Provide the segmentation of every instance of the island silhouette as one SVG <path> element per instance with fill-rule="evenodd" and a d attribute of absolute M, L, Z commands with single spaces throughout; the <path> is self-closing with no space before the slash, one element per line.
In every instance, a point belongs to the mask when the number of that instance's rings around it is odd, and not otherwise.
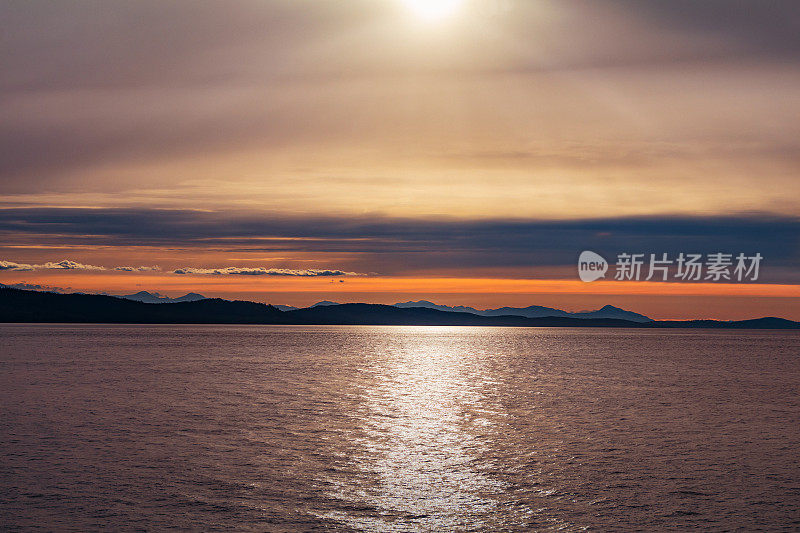
<path fill-rule="evenodd" d="M 248 301 L 233 301 L 216 298 L 199 298 L 195 293 L 187 301 L 161 300 L 151 303 L 127 297 L 74 293 L 68 294 L 0 287 L 0 322 L 13 323 L 124 323 L 147 324 L 238 324 L 313 325 L 431 325 L 456 326 L 570 327 L 683 328 L 770 329 L 800 329 L 800 322 L 773 317 L 734 321 L 704 320 L 654 320 L 609 305 L 595 312 L 575 313 L 582 316 L 525 316 L 515 313 L 515 308 L 501 308 L 509 314 L 480 314 L 458 310 L 444 310 L 430 307 L 437 305 L 430 302 L 408 302 L 397 305 L 323 302 L 308 308 L 291 308 L 282 310 L 272 305 Z M 604 310 L 613 313 L 628 313 L 640 318 L 632 319 L 598 317 L 597 313 Z M 483 313 L 494 313 L 500 310 L 488 310 Z"/>

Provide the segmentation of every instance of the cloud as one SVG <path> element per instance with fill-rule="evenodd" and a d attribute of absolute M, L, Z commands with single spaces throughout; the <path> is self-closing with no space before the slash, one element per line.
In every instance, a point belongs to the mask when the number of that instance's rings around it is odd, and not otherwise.
<path fill-rule="evenodd" d="M 462 220 L 438 218 L 404 218 L 373 216 L 346 216 L 316 217 L 284 216 L 278 213 L 218 212 L 186 210 L 50 208 L 0 208 L 0 239 L 15 244 L 148 247 L 159 246 L 187 249 L 213 249 L 220 252 L 239 250 L 331 253 L 384 254 L 388 256 L 404 253 L 438 256 L 460 253 L 487 253 L 485 263 L 502 263 L 509 254 L 520 252 L 539 256 L 535 263 L 541 264 L 543 253 L 558 251 L 574 253 L 577 247 L 596 245 L 601 242 L 624 248 L 668 248 L 685 247 L 703 249 L 734 246 L 765 249 L 777 258 L 794 259 L 799 255 L 800 217 L 753 214 L 722 216 L 663 216 L 560 220 L 509 219 Z M 2 261 L 0 269 L 36 268 L 43 266 Z"/>
<path fill-rule="evenodd" d="M 797 2 L 789 0 L 781 0 L 769 2 L 733 2 L 729 0 L 671 0 L 667 2 L 656 0 L 614 0 L 611 4 L 621 8 L 655 24 L 672 27 L 682 31 L 691 31 L 696 33 L 724 35 L 729 41 L 737 42 L 752 53 L 768 53 L 774 56 L 795 57 L 800 53 L 800 41 L 797 37 L 800 27 Z"/>
<path fill-rule="evenodd" d="M 258 267 L 253 268 L 241 267 L 224 267 L 211 269 L 199 268 L 182 268 L 172 271 L 173 274 L 179 274 L 183 275 L 190 274 L 231 275 L 264 276 L 284 276 L 307 277 L 348 276 L 352 276 L 365 275 L 354 272 L 348 272 L 340 270 L 318 269 L 281 269 Z"/>
<path fill-rule="evenodd" d="M 591 250 L 610 258 L 617 253 L 713 253 L 719 251 L 753 254 L 759 251 L 766 259 L 765 277 L 779 267 L 789 271 L 793 280 L 800 281 L 800 218 L 756 213 L 726 216 L 663 216 L 565 220 L 510 219 L 460 220 L 437 218 L 399 218 L 372 216 L 305 217 L 266 213 L 141 209 L 18 208 L 0 210 L 0 241 L 17 245 L 101 246 L 127 248 L 163 247 L 167 258 L 174 248 L 169 271 L 177 274 L 340 276 L 355 272 L 379 272 L 383 275 L 403 275 L 434 271 L 465 275 L 484 269 L 510 269 L 523 274 L 533 268 L 574 265 L 580 251 Z M 261 267 L 221 267 L 201 268 L 182 264 L 181 253 L 197 254 L 210 251 L 219 256 L 233 252 L 238 257 L 269 254 L 314 261 L 313 265 L 336 265 L 340 268 L 298 270 Z M 34 265 L 4 262 L 5 267 L 34 268 Z"/>
<path fill-rule="evenodd" d="M 158 271 L 162 270 L 160 266 L 141 266 L 137 267 L 127 266 L 117 266 L 112 269 L 116 271 L 133 272 L 141 272 Z"/>
<path fill-rule="evenodd" d="M 217 268 L 202 268 L 186 267 L 173 270 L 169 273 L 183 275 L 207 275 L 275 276 L 298 277 L 329 277 L 366 275 L 361 273 L 345 271 L 338 269 L 297 269 L 254 267 L 236 267 L 230 266 Z M 119 266 L 108 268 L 101 266 L 85 264 L 70 260 L 63 260 L 56 262 L 47 262 L 40 264 L 26 264 L 0 260 L 0 271 L 66 270 L 101 271 L 134 272 L 156 272 L 161 271 L 161 267 L 156 265 L 152 266 Z"/>
<path fill-rule="evenodd" d="M 8 270 L 19 271 L 29 271 L 34 270 L 34 265 L 15 263 L 16 262 L 4 261 L 0 260 L 0 271 Z"/>
<path fill-rule="evenodd" d="M 157 271 L 161 268 L 157 266 L 148 267 L 144 266 L 138 267 L 119 266 L 119 267 L 108 268 L 101 266 L 81 263 L 71 260 L 64 260 L 53 262 L 51 261 L 40 264 L 25 264 L 0 260 L 0 271 L 22 271 L 45 270 L 70 270 L 93 271 L 105 271 L 109 270 L 131 272 Z"/>
<path fill-rule="evenodd" d="M 393 2 L 355 1 L 172 2 L 107 0 L 103 2 L 72 0 L 61 2 L 0 2 L 0 20 L 4 20 L 4 75 L 0 81 L 3 121 L 0 131 L 0 186 L 4 192 L 41 191 L 43 184 L 68 190 L 77 174 L 85 187 L 88 173 L 70 171 L 107 164 L 227 152 L 232 145 L 284 148 L 354 135 L 365 145 L 384 137 L 392 150 L 396 131 L 407 129 L 421 145 L 432 118 L 466 130 L 468 116 L 485 114 L 494 118 L 470 124 L 477 130 L 530 138 L 531 123 L 550 131 L 532 110 L 544 107 L 558 110 L 555 128 L 567 132 L 570 122 L 587 129 L 596 119 L 583 118 L 587 102 L 617 96 L 634 115 L 666 109 L 667 119 L 684 116 L 692 129 L 702 117 L 672 111 L 682 101 L 659 100 L 653 109 L 636 109 L 640 98 L 625 96 L 639 81 L 609 75 L 597 89 L 582 81 L 591 96 L 578 100 L 567 84 L 562 99 L 536 100 L 538 82 L 511 92 L 507 75 L 604 68 L 635 68 L 656 76 L 665 64 L 699 62 L 705 66 L 745 59 L 752 54 L 767 55 L 764 68 L 773 68 L 777 78 L 759 76 L 760 93 L 754 94 L 729 72 L 704 75 L 701 107 L 711 109 L 714 115 L 733 116 L 729 100 L 716 98 L 732 85 L 736 88 L 736 100 L 776 100 L 771 109 L 791 118 L 790 110 L 780 105 L 796 93 L 787 72 L 770 63 L 771 56 L 793 65 L 799 55 L 796 2 L 665 1 L 533 2 L 470 2 L 509 6 L 493 17 L 475 16 L 474 25 L 465 25 L 456 44 L 431 48 L 427 39 L 416 42 L 401 23 Z M 404 81 L 423 74 L 456 84 L 418 95 L 398 92 Z M 475 109 L 465 117 L 430 113 L 428 109 L 448 109 Z M 474 80 L 483 85 L 488 80 L 499 82 L 487 97 L 475 90 Z M 591 139 L 622 128 L 621 120 L 612 120 L 607 130 L 591 133 Z M 670 79 L 670 94 L 691 93 L 692 87 L 671 87 L 677 79 Z M 94 186 L 109 188 L 123 185 L 105 177 Z M 395 106 L 396 101 L 420 96 L 414 106 Z M 522 130 L 504 117 L 520 114 Z M 750 120 L 737 128 L 739 136 L 752 129 Z M 764 102 L 747 112 L 757 120 Z M 447 130 L 447 138 L 457 139 L 458 130 Z M 762 138 L 764 129 L 755 129 L 752 136 Z M 270 61 L 248 61 L 252 57 L 269 57 Z M 761 98 L 766 85 L 770 98 Z"/>
<path fill-rule="evenodd" d="M 68 270 L 79 270 L 102 271 L 107 269 L 105 267 L 85 264 L 80 263 L 70 260 L 64 260 L 57 262 L 48 262 L 41 265 L 31 265 L 36 269 L 45 269 Z"/>

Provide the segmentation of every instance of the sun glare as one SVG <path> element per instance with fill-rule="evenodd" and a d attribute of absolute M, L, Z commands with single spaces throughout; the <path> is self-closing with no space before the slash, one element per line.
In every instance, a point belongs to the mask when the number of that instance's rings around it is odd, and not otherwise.
<path fill-rule="evenodd" d="M 405 7 L 419 18 L 428 21 L 434 21 L 441 20 L 453 15 L 457 11 L 463 0 L 401 0 Z"/>

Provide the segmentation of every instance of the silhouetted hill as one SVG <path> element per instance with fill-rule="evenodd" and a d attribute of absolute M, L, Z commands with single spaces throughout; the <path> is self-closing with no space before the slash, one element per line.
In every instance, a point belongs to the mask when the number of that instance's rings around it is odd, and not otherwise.
<path fill-rule="evenodd" d="M 268 323 L 282 319 L 282 312 L 269 305 L 251 302 L 210 299 L 189 302 L 169 303 L 145 303 L 112 296 L 81 294 L 67 294 L 0 288 L 0 321 L 4 322 L 127 323 Z"/>
<path fill-rule="evenodd" d="M 314 304 L 311 307 L 329 306 L 342 305 L 340 304 L 341 303 L 324 300 L 326 301 L 321 301 Z"/>
<path fill-rule="evenodd" d="M 699 320 L 679 321 L 657 321 L 653 322 L 653 327 L 662 328 L 684 328 L 688 327 L 695 328 L 753 329 L 800 329 L 800 322 L 793 321 L 781 318 L 771 317 L 765 317 L 761 318 L 736 321 Z"/>
<path fill-rule="evenodd" d="M 572 313 L 558 309 L 535 305 L 531 305 L 523 308 L 506 307 L 484 310 L 479 313 L 485 316 L 500 316 L 507 315 L 524 316 L 530 318 L 553 317 L 571 317 Z M 607 317 L 595 317 L 598 318 L 609 318 Z"/>
<path fill-rule="evenodd" d="M 0 289 L 0 322 L 89 323 L 259 324 L 402 325 L 573 327 L 683 328 L 796 329 L 800 329 L 800 323 L 772 317 L 741 321 L 714 321 L 710 320 L 637 322 L 617 319 L 600 318 L 548 317 L 532 318 L 512 315 L 496 316 L 480 316 L 473 313 L 446 311 L 421 307 L 403 308 L 387 305 L 357 303 L 324 305 L 284 312 L 271 305 L 245 301 L 230 301 L 217 298 L 175 303 L 144 303 L 111 296 L 82 294 L 63 294 L 15 289 L 4 287 Z"/>
<path fill-rule="evenodd" d="M 520 308 L 508 307 L 480 310 L 471 307 L 459 306 L 452 307 L 438 304 L 425 300 L 404 302 L 394 304 L 395 307 L 408 308 L 421 307 L 443 311 L 456 312 L 465 312 L 483 316 L 519 316 L 531 318 L 552 317 L 560 317 L 604 319 L 619 319 L 640 322 L 648 322 L 652 320 L 647 316 L 608 305 L 593 311 L 569 312 L 558 309 L 535 305 Z"/>
<path fill-rule="evenodd" d="M 291 323 L 308 324 L 356 325 L 360 324 L 381 325 L 459 325 L 482 326 L 565 326 L 623 327 L 637 325 L 633 323 L 619 320 L 561 318 L 557 317 L 537 318 L 533 319 L 519 316 L 506 316 L 490 317 L 480 316 L 470 313 L 446 311 L 421 307 L 407 308 L 400 308 L 390 305 L 351 303 L 350 304 L 326 305 L 289 311 L 285 314 Z"/>
<path fill-rule="evenodd" d="M 491 309 L 479 310 L 475 308 L 466 306 L 448 306 L 424 300 L 414 301 L 395 303 L 394 306 L 404 308 L 413 308 L 417 307 L 433 309 L 450 312 L 463 312 L 470 313 L 482 316 L 519 316 L 531 318 L 548 317 L 569 317 L 570 313 L 557 309 L 534 305 L 522 308 L 506 307 Z"/>
<path fill-rule="evenodd" d="M 652 319 L 644 315 L 623 309 L 610 305 L 605 305 L 600 309 L 592 311 L 584 311 L 570 314 L 570 316 L 577 318 L 613 318 L 638 322 L 650 322 Z"/>

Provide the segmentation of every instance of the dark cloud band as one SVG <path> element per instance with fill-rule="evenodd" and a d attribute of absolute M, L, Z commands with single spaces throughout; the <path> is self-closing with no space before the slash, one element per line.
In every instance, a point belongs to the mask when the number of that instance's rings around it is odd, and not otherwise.
<path fill-rule="evenodd" d="M 573 265 L 580 251 L 587 249 L 611 256 L 620 252 L 637 253 L 761 253 L 771 265 L 797 270 L 800 263 L 800 218 L 760 214 L 711 217 L 672 216 L 568 220 L 482 220 L 404 219 L 381 217 L 296 217 L 267 214 L 195 211 L 189 210 L 12 208 L 0 210 L 0 235 L 4 242 L 20 245 L 41 244 L 168 247 L 178 249 L 199 249 L 216 251 L 289 252 L 296 254 L 333 254 L 354 257 L 348 270 L 363 272 L 400 273 L 417 269 Z M 203 271 L 244 275 L 288 275 L 277 269 L 228 270 L 222 268 Z M 317 275 L 338 275 L 339 270 L 319 270 Z"/>

